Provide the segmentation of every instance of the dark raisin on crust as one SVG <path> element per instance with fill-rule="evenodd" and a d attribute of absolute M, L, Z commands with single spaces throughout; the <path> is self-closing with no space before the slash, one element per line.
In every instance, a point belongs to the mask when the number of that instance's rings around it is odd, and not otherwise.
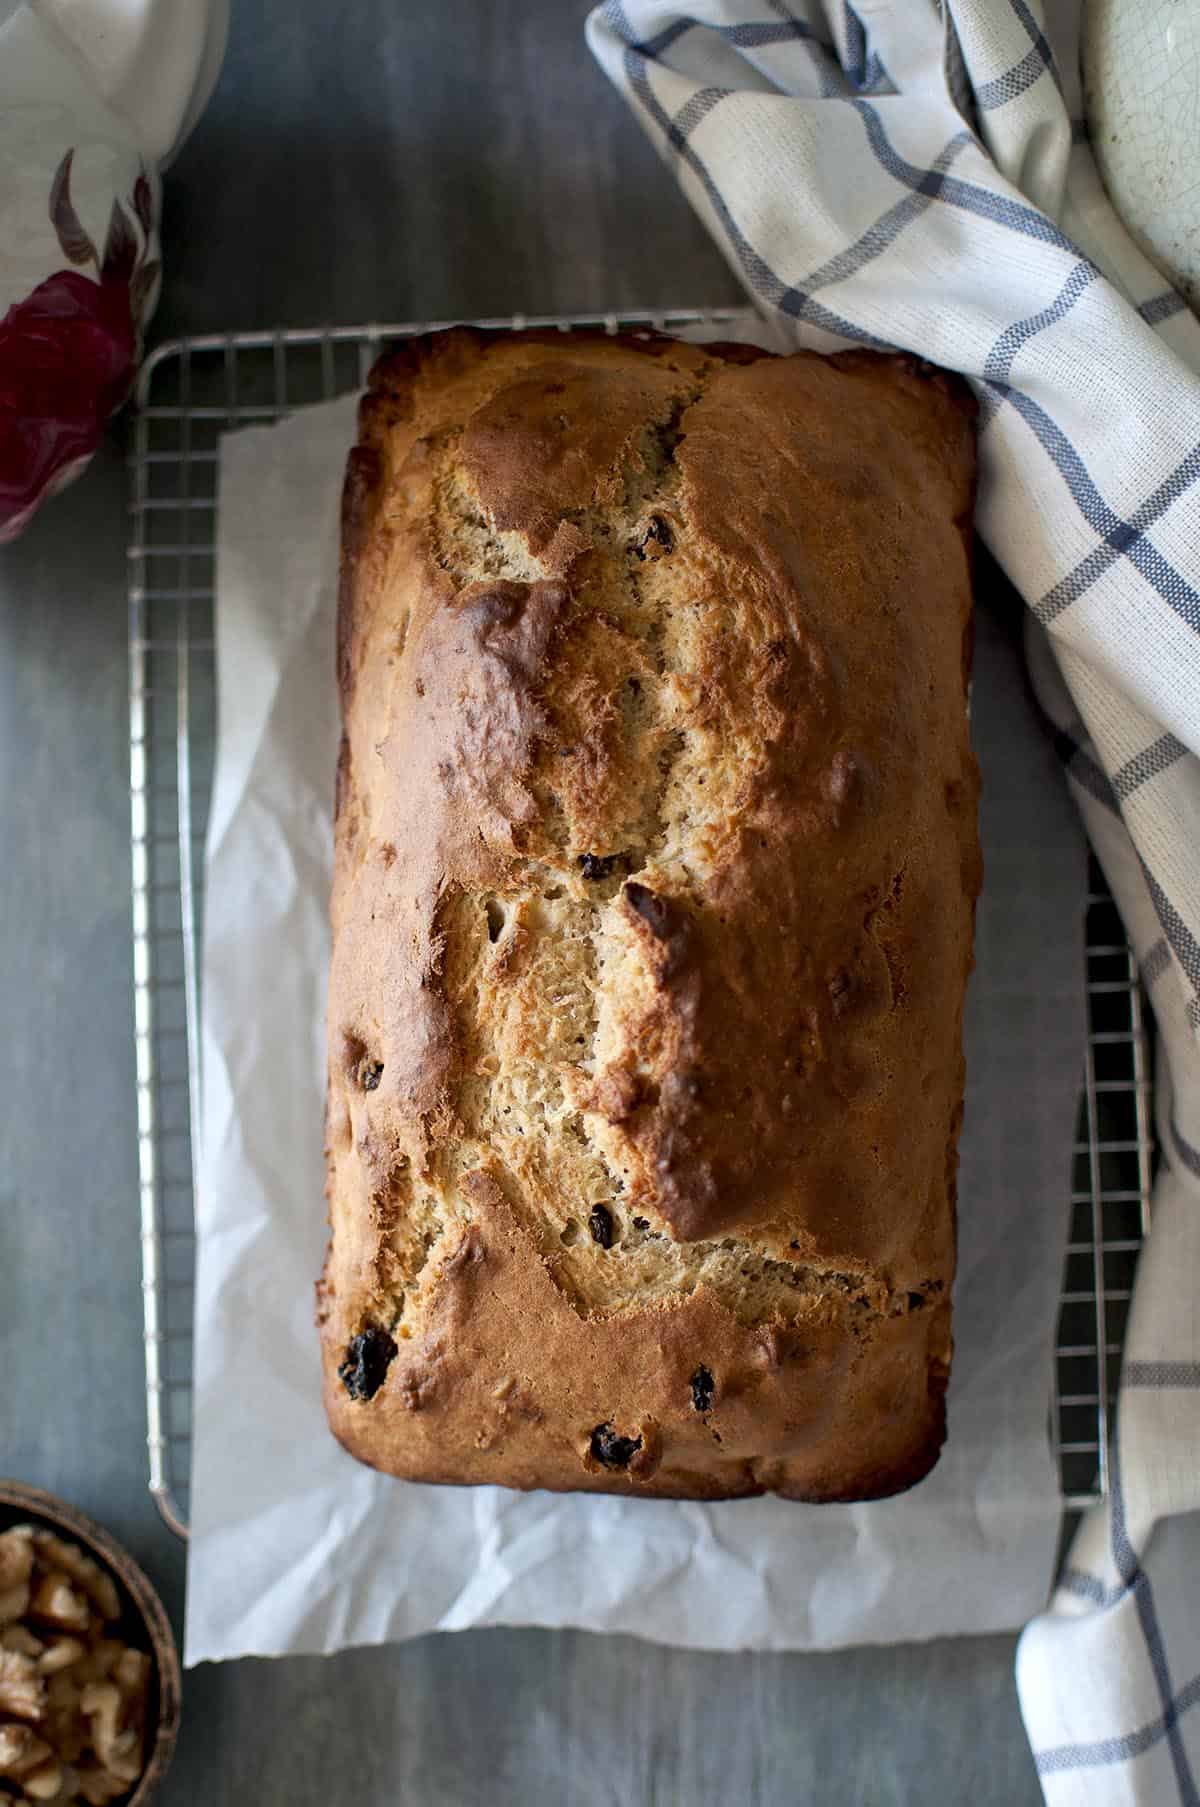
<path fill-rule="evenodd" d="M 610 1212 L 602 1205 L 597 1204 L 591 1211 L 588 1221 L 590 1233 L 594 1241 L 603 1249 L 611 1248 L 613 1240 L 613 1220 Z"/>
<path fill-rule="evenodd" d="M 649 1229 L 649 1220 L 641 1216 L 634 1216 L 632 1220 L 634 1228 L 643 1233 Z"/>
<path fill-rule="evenodd" d="M 362 1090 L 366 1092 L 374 1091 L 379 1086 L 384 1070 L 383 1063 L 377 1060 L 363 1061 L 359 1071 L 359 1082 Z"/>
<path fill-rule="evenodd" d="M 662 898 L 635 880 L 630 879 L 624 883 L 623 892 L 631 907 L 647 924 L 655 935 L 661 939 L 666 937 L 669 926 L 668 907 Z"/>
<path fill-rule="evenodd" d="M 398 1353 L 396 1343 L 387 1332 L 373 1325 L 352 1338 L 347 1348 L 346 1358 L 339 1367 L 338 1374 L 351 1399 L 370 1400 L 383 1384 L 389 1365 Z"/>
<path fill-rule="evenodd" d="M 603 1466 L 612 1469 L 626 1468 L 635 1454 L 642 1446 L 642 1437 L 625 1437 L 618 1434 L 611 1422 L 605 1422 L 595 1427 L 591 1434 L 590 1447 L 592 1457 Z"/>
<path fill-rule="evenodd" d="M 674 537 L 669 523 L 659 515 L 652 515 L 642 540 L 633 550 L 639 559 L 654 558 L 668 554 L 674 549 Z"/>
<path fill-rule="evenodd" d="M 834 1016 L 839 1018 L 848 1006 L 851 983 L 850 975 L 844 971 L 839 971 L 829 980 L 828 989 Z"/>
<path fill-rule="evenodd" d="M 585 853 L 578 859 L 583 878 L 589 882 L 598 882 L 610 877 L 617 863 L 617 855 L 602 856 L 589 853 Z"/>
<path fill-rule="evenodd" d="M 693 1405 L 696 1411 L 706 1413 L 711 1409 L 715 1395 L 715 1384 L 713 1374 L 702 1364 L 696 1370 L 691 1377 L 690 1383 Z"/>

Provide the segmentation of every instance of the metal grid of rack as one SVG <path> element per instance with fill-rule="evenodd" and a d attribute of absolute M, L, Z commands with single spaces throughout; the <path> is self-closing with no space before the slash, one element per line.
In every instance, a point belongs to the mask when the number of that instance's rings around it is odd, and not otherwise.
<path fill-rule="evenodd" d="M 269 423 L 302 406 L 358 389 L 386 343 L 451 322 L 199 336 L 162 345 L 145 361 L 138 381 L 130 470 L 130 756 L 136 1071 L 150 1488 L 168 1525 L 186 1536 L 190 1481 L 195 1169 L 201 1116 L 200 1001 L 204 888 L 203 853 L 215 747 L 214 591 L 218 444 L 228 427 Z M 1103 1492 L 1107 1483 L 1108 1422 L 1138 1247 L 1148 1225 L 1152 1151 L 1148 1044 L 1136 971 L 1115 909 L 1095 868 L 1088 903 L 1087 962 L 1088 1036 L 1073 1177 L 1072 1216 L 1060 1317 L 1052 1427 L 1067 1506 L 1084 1507 Z M 497 330 L 523 327 L 680 330 L 691 325 L 733 326 L 737 312 L 676 311 L 487 320 L 475 324 Z"/>
<path fill-rule="evenodd" d="M 1094 858 L 1091 862 L 1086 931 L 1088 1033 L 1073 1162 L 1071 1220 L 1060 1305 L 1052 1421 L 1066 1505 L 1079 1509 L 1107 1492 L 1111 1403 L 1116 1397 L 1122 1347 L 1139 1249 L 1148 1230 L 1154 1153 L 1150 1044 L 1139 977 L 1118 913 Z"/>

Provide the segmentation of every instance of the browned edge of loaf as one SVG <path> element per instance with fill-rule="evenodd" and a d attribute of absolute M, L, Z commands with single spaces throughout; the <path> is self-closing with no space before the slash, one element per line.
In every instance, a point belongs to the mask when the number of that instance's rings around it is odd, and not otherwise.
<path fill-rule="evenodd" d="M 954 1240 L 954 1165 L 962 1091 L 961 1054 L 952 1086 L 942 1195 L 921 1215 L 914 1267 L 889 1246 L 878 1263 L 848 1235 L 825 1237 L 810 1212 L 830 1200 L 828 1171 L 790 1227 L 780 1199 L 780 1149 L 770 1150 L 773 1217 L 755 1222 L 755 1156 L 727 1166 L 725 1196 L 739 1201 L 724 1218 L 697 1177 L 705 1162 L 703 1117 L 691 1120 L 682 1161 L 664 1148 L 663 1121 L 645 1127 L 640 1165 L 624 1204 L 626 1224 L 639 1198 L 660 1232 L 686 1245 L 720 1233 L 777 1266 L 779 1258 L 861 1281 L 871 1300 L 870 1336 L 849 1325 L 847 1298 L 805 1299 L 792 1318 L 743 1319 L 704 1283 L 684 1295 L 607 1313 L 583 1310 L 517 1204 L 509 1173 L 482 1163 L 465 1220 L 452 1224 L 406 1305 L 410 1321 L 390 1324 L 398 1350 L 373 1398 L 351 1398 L 339 1375 L 350 1339 L 381 1320 L 381 1229 L 354 1217 L 356 1246 L 342 1272 L 336 1236 L 319 1290 L 326 1406 L 332 1430 L 358 1460 L 409 1479 L 717 1499 L 767 1492 L 813 1501 L 879 1498 L 911 1486 L 932 1468 L 944 1438 Z M 346 722 L 355 703 L 355 633 L 362 613 L 376 606 L 387 568 L 380 535 L 389 433 L 411 413 L 421 381 L 449 367 L 448 380 L 524 349 L 561 368 L 584 356 L 690 363 L 703 373 L 702 395 L 680 418 L 676 479 L 713 383 L 770 356 L 745 345 L 690 348 L 654 335 L 487 334 L 461 329 L 407 342 L 376 365 L 347 469 L 337 639 L 338 683 Z M 948 448 L 942 556 L 957 542 L 960 567 L 947 571 L 938 602 L 961 637 L 964 687 L 970 660 L 969 566 L 974 404 L 964 384 L 912 358 L 850 351 L 815 362 L 840 375 L 902 388 L 917 433 L 926 394 L 930 435 Z M 414 1125 L 424 1150 L 452 1143 L 462 1048 L 439 1050 L 443 1083 L 437 1103 L 405 1112 L 380 1089 L 357 1101 L 365 1116 L 354 1130 L 367 1161 L 391 1158 Z M 960 888 L 950 1028 L 957 1048 L 979 862 L 974 820 L 977 778 L 964 730 L 948 751 Z M 667 901 L 659 929 L 681 926 L 682 961 L 692 958 L 705 887 Z M 568 609 L 588 583 L 589 546 L 569 550 L 545 582 L 565 586 Z M 617 1470 L 596 1462 L 589 1433 L 603 1423 L 636 1448 Z M 554 685 L 559 643 L 553 626 L 539 647 L 537 685 Z M 697 1412 L 688 1390 L 699 1367 L 718 1375 L 711 1410 Z M 343 1083 L 345 1025 L 330 1016 L 331 1086 Z M 751 571 L 760 605 L 768 608 L 781 571 L 778 538 L 771 572 Z M 347 739 L 338 766 L 339 846 L 351 780 Z M 780 382 L 815 353 L 772 362 Z M 407 981 L 436 992 L 440 977 L 432 967 Z M 815 618 L 812 633 L 836 639 L 837 623 Z M 803 1138 L 790 1151 L 805 1192 Z M 685 512 L 684 526 L 700 540 L 708 524 Z M 407 569 L 407 580 L 428 590 L 430 574 Z M 904 1148 L 895 1146 L 893 1178 L 904 1173 Z M 420 636 L 411 632 L 405 656 L 420 656 Z M 782 620 L 795 595 L 775 594 Z M 713 974 L 698 955 L 701 984 Z"/>

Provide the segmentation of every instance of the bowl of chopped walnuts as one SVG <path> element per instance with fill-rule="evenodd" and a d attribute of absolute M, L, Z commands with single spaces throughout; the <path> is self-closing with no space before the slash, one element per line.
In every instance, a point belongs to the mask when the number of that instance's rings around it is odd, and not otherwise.
<path fill-rule="evenodd" d="M 56 1497 L 19 1483 L 0 1480 L 0 1807 L 148 1807 L 171 1759 L 180 1720 L 181 1675 L 172 1631 L 159 1598 L 138 1565 L 100 1526 Z"/>

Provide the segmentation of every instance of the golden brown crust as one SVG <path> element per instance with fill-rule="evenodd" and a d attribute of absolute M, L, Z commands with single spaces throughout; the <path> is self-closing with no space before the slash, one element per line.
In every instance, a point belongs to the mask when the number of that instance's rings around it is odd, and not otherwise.
<path fill-rule="evenodd" d="M 715 1498 L 769 1490 L 804 1499 L 867 1498 L 911 1484 L 937 1459 L 950 1351 L 954 1165 L 962 1096 L 961 1015 L 979 876 L 975 776 L 963 711 L 970 614 L 968 547 L 974 468 L 971 401 L 962 385 L 911 360 L 858 353 L 780 358 L 659 338 L 456 333 L 409 343 L 375 369 L 346 483 L 337 661 L 346 735 L 339 770 L 330 1000 L 329 1195 L 333 1237 L 320 1297 L 327 1407 L 334 1432 L 361 1460 L 413 1478 Z"/>

